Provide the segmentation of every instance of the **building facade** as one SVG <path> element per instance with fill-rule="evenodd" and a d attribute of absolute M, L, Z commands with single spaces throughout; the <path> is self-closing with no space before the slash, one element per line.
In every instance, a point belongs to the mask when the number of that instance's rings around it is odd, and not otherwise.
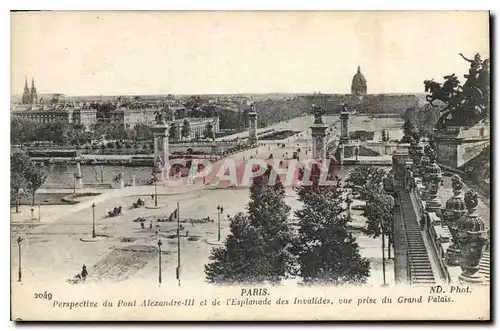
<path fill-rule="evenodd" d="M 200 138 L 205 138 L 207 133 L 207 129 L 211 123 L 213 138 L 220 131 L 219 122 L 220 124 L 219 117 L 213 117 L 211 118 L 191 118 L 181 119 L 169 122 L 169 127 L 173 127 L 172 131 L 173 135 L 170 139 L 179 140 L 183 139 L 186 140 L 190 140 Z M 187 120 L 190 128 L 188 137 L 182 137 L 182 129 L 184 125 L 184 120 Z"/>
<path fill-rule="evenodd" d="M 93 124 L 97 122 L 97 111 L 89 107 L 75 106 L 56 107 L 48 106 L 36 106 L 34 105 L 30 107 L 15 107 L 11 112 L 12 116 L 40 123 L 53 123 L 57 122 L 77 124 L 83 126 L 86 131 L 90 130 Z"/>

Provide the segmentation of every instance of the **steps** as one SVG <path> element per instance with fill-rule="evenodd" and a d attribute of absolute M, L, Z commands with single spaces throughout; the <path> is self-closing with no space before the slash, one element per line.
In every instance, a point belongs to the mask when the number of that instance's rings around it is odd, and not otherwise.
<path fill-rule="evenodd" d="M 490 282 L 490 252 L 488 252 L 484 251 L 479 263 L 479 269 L 478 273 L 482 275 L 488 281 L 486 282 Z"/>
<path fill-rule="evenodd" d="M 424 242 L 420 228 L 409 193 L 406 191 L 400 191 L 399 196 L 401 212 L 405 230 L 405 240 L 406 242 L 410 274 L 410 282 L 413 284 L 435 284 L 435 279 L 431 264 L 426 247 Z"/>

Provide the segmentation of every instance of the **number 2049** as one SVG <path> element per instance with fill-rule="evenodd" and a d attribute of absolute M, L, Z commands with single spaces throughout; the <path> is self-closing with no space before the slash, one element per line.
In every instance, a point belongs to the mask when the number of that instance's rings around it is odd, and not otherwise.
<path fill-rule="evenodd" d="M 35 299 L 39 299 L 52 300 L 52 295 L 53 294 L 46 291 L 44 292 L 34 293 L 34 297 Z"/>

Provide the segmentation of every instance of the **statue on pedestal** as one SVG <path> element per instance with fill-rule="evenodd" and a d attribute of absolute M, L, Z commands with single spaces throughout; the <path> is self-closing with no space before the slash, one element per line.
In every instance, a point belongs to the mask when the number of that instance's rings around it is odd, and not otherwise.
<path fill-rule="evenodd" d="M 441 110 L 442 114 L 436 125 L 438 129 L 442 129 L 449 125 L 462 126 L 471 125 L 479 120 L 488 118 L 490 107 L 490 85 L 489 78 L 490 76 L 489 59 L 482 60 L 478 52 L 473 59 L 468 59 L 462 53 L 458 53 L 462 58 L 471 64 L 467 74 L 464 75 L 466 81 L 461 87 L 459 79 L 453 74 L 444 76 L 445 81 L 443 85 L 432 80 L 424 80 L 425 92 L 431 93 L 425 97 L 432 106 L 436 106 L 433 102 L 438 99 L 447 105 Z"/>
<path fill-rule="evenodd" d="M 313 104 L 312 107 L 313 107 L 314 119 L 314 124 L 324 124 L 323 121 L 322 117 L 325 113 L 325 112 L 322 107 L 317 106 Z"/>
<path fill-rule="evenodd" d="M 165 124 L 163 111 L 162 110 L 158 110 L 154 112 L 155 116 L 155 123 L 158 124 Z"/>

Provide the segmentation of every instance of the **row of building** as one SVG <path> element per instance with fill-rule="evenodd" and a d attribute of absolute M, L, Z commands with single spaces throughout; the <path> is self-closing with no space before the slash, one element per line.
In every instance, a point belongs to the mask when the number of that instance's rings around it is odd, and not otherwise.
<path fill-rule="evenodd" d="M 39 123 L 51 123 L 60 122 L 81 125 L 87 130 L 91 130 L 92 126 L 98 122 L 97 114 L 97 110 L 83 105 L 66 105 L 63 107 L 31 106 L 19 105 L 12 109 L 11 116 L 21 118 Z M 161 108 L 145 105 L 141 107 L 127 107 L 123 106 L 116 109 L 109 113 L 109 124 L 121 126 L 126 130 L 130 130 L 140 124 L 151 126 L 155 124 L 155 114 Z M 218 116 L 211 118 L 188 118 L 175 120 L 168 122 L 169 126 L 175 124 L 175 138 L 180 139 L 182 127 L 185 120 L 188 120 L 190 126 L 189 139 L 204 137 L 209 123 L 212 125 L 212 132 L 214 135 L 220 131 Z"/>

